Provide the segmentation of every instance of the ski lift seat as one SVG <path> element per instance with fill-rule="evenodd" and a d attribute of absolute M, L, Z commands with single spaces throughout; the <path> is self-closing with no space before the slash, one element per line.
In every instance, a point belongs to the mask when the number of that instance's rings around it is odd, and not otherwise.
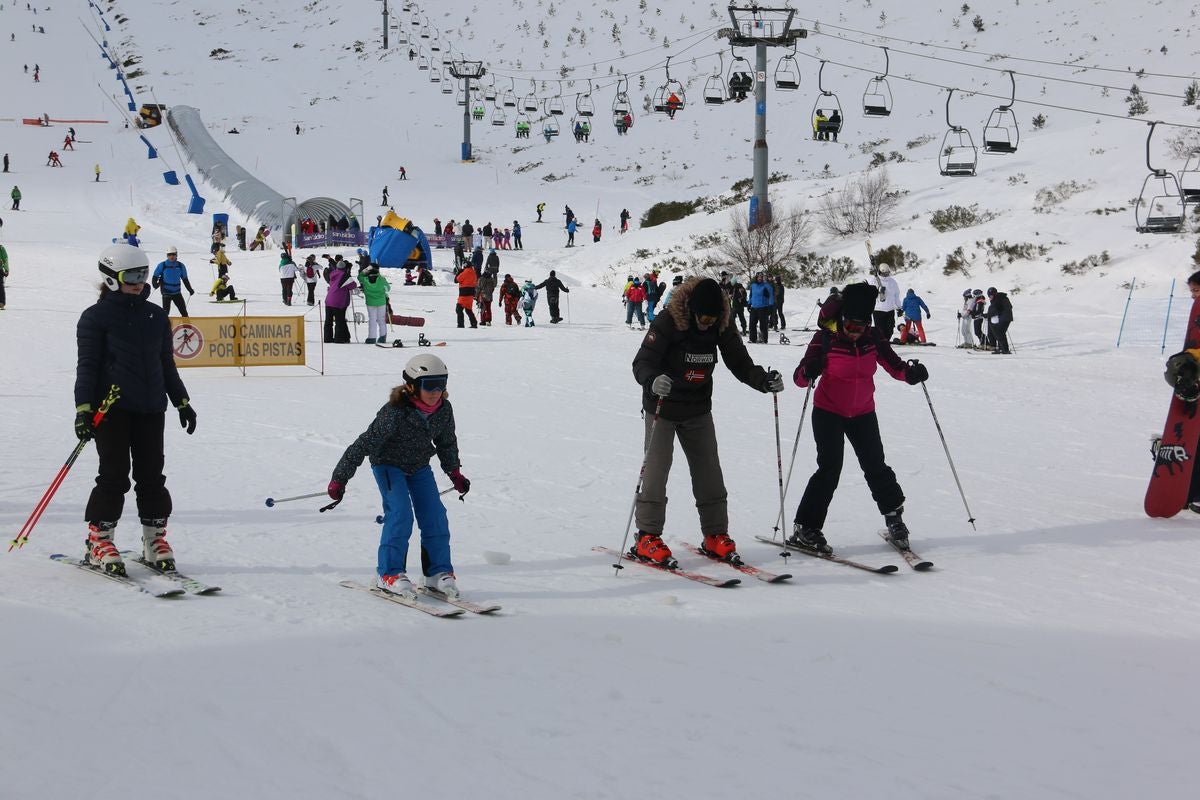
<path fill-rule="evenodd" d="M 891 111 L 886 106 L 872 105 L 865 105 L 863 110 L 864 116 L 873 117 L 885 117 L 890 115 Z"/>
<path fill-rule="evenodd" d="M 1182 229 L 1183 223 L 1183 217 L 1179 215 L 1172 215 L 1168 216 L 1153 216 L 1147 217 L 1143 225 L 1137 228 L 1137 232 L 1142 233 L 1177 233 Z"/>

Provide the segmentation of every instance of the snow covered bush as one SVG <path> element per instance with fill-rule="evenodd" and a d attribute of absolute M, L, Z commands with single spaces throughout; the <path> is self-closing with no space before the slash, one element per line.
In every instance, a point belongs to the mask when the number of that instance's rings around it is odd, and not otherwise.
<path fill-rule="evenodd" d="M 930 222 L 933 227 L 940 232 L 945 232 L 970 227 L 990 221 L 998 216 L 995 212 L 986 211 L 980 212 L 977 203 L 967 207 L 955 205 L 935 211 L 931 216 Z"/>

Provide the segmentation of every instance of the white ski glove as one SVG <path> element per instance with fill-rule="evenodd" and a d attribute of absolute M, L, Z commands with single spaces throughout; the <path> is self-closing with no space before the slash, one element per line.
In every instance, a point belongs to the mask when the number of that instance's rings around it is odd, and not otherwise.
<path fill-rule="evenodd" d="M 667 374 L 661 374 L 652 381 L 651 390 L 656 396 L 665 398 L 670 394 L 672 387 L 672 380 Z"/>

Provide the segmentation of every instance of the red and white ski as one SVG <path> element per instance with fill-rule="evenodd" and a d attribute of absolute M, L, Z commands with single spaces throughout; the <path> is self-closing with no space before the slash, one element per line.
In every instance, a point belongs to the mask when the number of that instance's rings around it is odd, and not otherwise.
<path fill-rule="evenodd" d="M 724 564 L 764 582 L 775 583 L 793 578 L 791 574 L 773 572 L 751 565 L 747 564 L 739 558 L 736 562 L 718 557 L 699 546 L 683 541 L 681 545 L 691 552 L 709 559 L 715 562 Z"/>
<path fill-rule="evenodd" d="M 623 554 L 614 549 L 602 546 L 596 546 L 591 549 L 596 552 L 602 552 L 621 559 L 623 563 L 636 564 L 665 573 L 674 575 L 708 585 L 720 588 L 731 587 L 740 584 L 740 579 L 736 578 L 722 579 L 677 568 L 672 569 L 652 562 L 645 561 L 629 553 Z"/>

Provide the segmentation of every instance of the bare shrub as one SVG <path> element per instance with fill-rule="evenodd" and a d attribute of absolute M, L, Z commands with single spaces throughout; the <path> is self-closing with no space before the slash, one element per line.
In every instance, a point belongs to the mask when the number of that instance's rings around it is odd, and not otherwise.
<path fill-rule="evenodd" d="M 793 207 L 782 213 L 776 213 L 771 222 L 751 230 L 744 210 L 731 210 L 727 237 L 717 249 L 719 256 L 730 265 L 730 274 L 743 277 L 749 281 L 754 274 L 762 272 L 783 277 L 786 285 L 794 285 L 796 277 L 791 265 L 812 234 L 811 216 L 801 208 Z"/>
<path fill-rule="evenodd" d="M 821 226 L 828 234 L 836 236 L 848 236 L 873 233 L 889 222 L 899 202 L 899 192 L 893 190 L 887 169 L 881 169 L 847 183 L 841 191 L 828 194 L 821 199 L 818 213 Z"/>

